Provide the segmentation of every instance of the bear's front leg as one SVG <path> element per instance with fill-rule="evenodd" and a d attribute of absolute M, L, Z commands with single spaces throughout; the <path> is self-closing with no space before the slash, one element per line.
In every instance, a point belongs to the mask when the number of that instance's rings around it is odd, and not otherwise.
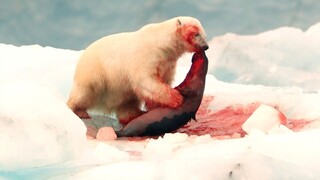
<path fill-rule="evenodd" d="M 139 84 L 139 88 L 134 89 L 139 96 L 146 102 L 147 109 L 149 110 L 156 107 L 161 106 L 165 106 L 173 108 L 177 108 L 179 106 L 183 103 L 183 97 L 180 93 L 180 92 L 174 89 L 167 84 L 163 83 L 162 84 L 159 80 L 153 79 L 145 79 L 140 83 Z"/>

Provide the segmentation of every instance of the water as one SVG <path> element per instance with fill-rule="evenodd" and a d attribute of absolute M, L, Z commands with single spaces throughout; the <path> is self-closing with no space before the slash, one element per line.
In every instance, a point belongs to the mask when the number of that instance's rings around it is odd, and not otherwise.
<path fill-rule="evenodd" d="M 84 48 L 93 41 L 103 36 L 118 32 L 133 31 L 150 22 L 159 22 L 173 17 L 182 15 L 193 16 L 199 18 L 207 32 L 208 38 L 210 38 L 230 32 L 240 34 L 255 34 L 264 31 L 282 26 L 292 26 L 304 29 L 317 22 L 320 21 L 320 12 L 319 14 L 320 4 L 315 0 L 270 0 L 266 1 L 246 0 L 229 1 L 223 0 L 205 0 L 201 1 L 183 0 L 162 1 L 158 0 L 133 1 L 129 0 L 117 1 L 99 1 L 75 0 L 71 1 L 57 0 L 53 1 L 43 0 L 31 0 L 27 1 L 15 0 L 0 0 L 0 43 L 5 43 L 17 45 L 38 44 L 46 46 L 79 50 Z"/>

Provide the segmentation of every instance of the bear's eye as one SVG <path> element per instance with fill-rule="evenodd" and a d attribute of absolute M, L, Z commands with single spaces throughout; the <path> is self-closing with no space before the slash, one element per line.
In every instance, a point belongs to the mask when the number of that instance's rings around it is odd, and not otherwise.
<path fill-rule="evenodd" d="M 200 36 L 200 35 L 201 34 L 197 33 L 195 34 L 194 35 L 195 39 L 196 38 Z"/>

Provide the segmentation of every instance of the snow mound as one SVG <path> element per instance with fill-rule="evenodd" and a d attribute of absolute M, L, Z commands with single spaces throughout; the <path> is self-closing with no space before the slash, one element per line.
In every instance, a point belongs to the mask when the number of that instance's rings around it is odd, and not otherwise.
<path fill-rule="evenodd" d="M 318 63 L 320 58 L 320 23 L 311 26 L 306 32 L 296 28 L 284 27 L 254 35 L 243 36 L 229 33 L 225 35 L 213 38 L 209 43 L 210 48 L 207 52 L 209 63 L 209 73 L 213 75 L 218 79 L 222 81 L 235 83 L 248 84 L 258 84 L 270 86 L 296 86 L 302 88 L 307 91 L 317 92 L 320 88 L 320 84 L 315 82 L 320 82 L 320 63 Z M 186 55 L 180 65 L 186 65 L 190 60 L 190 55 Z"/>
<path fill-rule="evenodd" d="M 80 120 L 66 105 L 63 101 L 55 96 L 49 91 L 42 87 L 34 84 L 20 82 L 22 83 L 13 83 L 0 86 L 0 145 L 0 169 L 4 171 L 43 166 L 49 164 L 58 163 L 78 157 L 81 153 L 86 141 L 85 136 L 86 129 L 84 125 Z"/>
<path fill-rule="evenodd" d="M 270 131 L 280 127 L 281 124 L 285 124 L 287 118 L 279 111 L 276 109 L 272 107 L 267 105 L 261 104 L 253 113 L 244 123 L 242 126 L 242 128 L 246 133 L 250 135 L 253 131 L 258 130 L 263 132 L 264 133 L 270 133 Z"/>
<path fill-rule="evenodd" d="M 59 49 L 50 47 L 42 47 L 38 45 L 33 45 L 17 47 L 12 45 L 0 44 L 1 53 L 0 54 L 0 84 L 8 83 L 18 81 L 30 82 L 38 84 L 46 87 L 53 92 L 62 97 L 66 101 L 69 94 L 69 91 L 72 85 L 73 78 L 76 65 L 78 59 L 81 54 L 80 51 L 76 51 L 63 49 Z"/>

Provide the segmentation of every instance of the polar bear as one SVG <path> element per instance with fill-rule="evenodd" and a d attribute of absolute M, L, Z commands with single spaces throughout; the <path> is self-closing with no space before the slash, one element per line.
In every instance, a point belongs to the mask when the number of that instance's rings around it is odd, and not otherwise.
<path fill-rule="evenodd" d="M 148 108 L 159 105 L 175 108 L 182 104 L 183 98 L 179 92 L 170 86 L 174 76 L 177 61 L 182 54 L 186 52 L 194 52 L 208 49 L 205 32 L 201 24 L 196 18 L 190 17 L 176 17 L 163 22 L 149 24 L 134 32 L 129 32 L 110 35 L 97 40 L 87 47 L 84 51 L 78 62 L 75 73 L 73 86 L 67 104 L 80 118 L 91 118 L 86 110 L 93 110 L 107 114 L 114 112 L 122 124 L 126 124 L 132 119 L 142 114 L 141 108 L 142 102 L 147 102 Z"/>

